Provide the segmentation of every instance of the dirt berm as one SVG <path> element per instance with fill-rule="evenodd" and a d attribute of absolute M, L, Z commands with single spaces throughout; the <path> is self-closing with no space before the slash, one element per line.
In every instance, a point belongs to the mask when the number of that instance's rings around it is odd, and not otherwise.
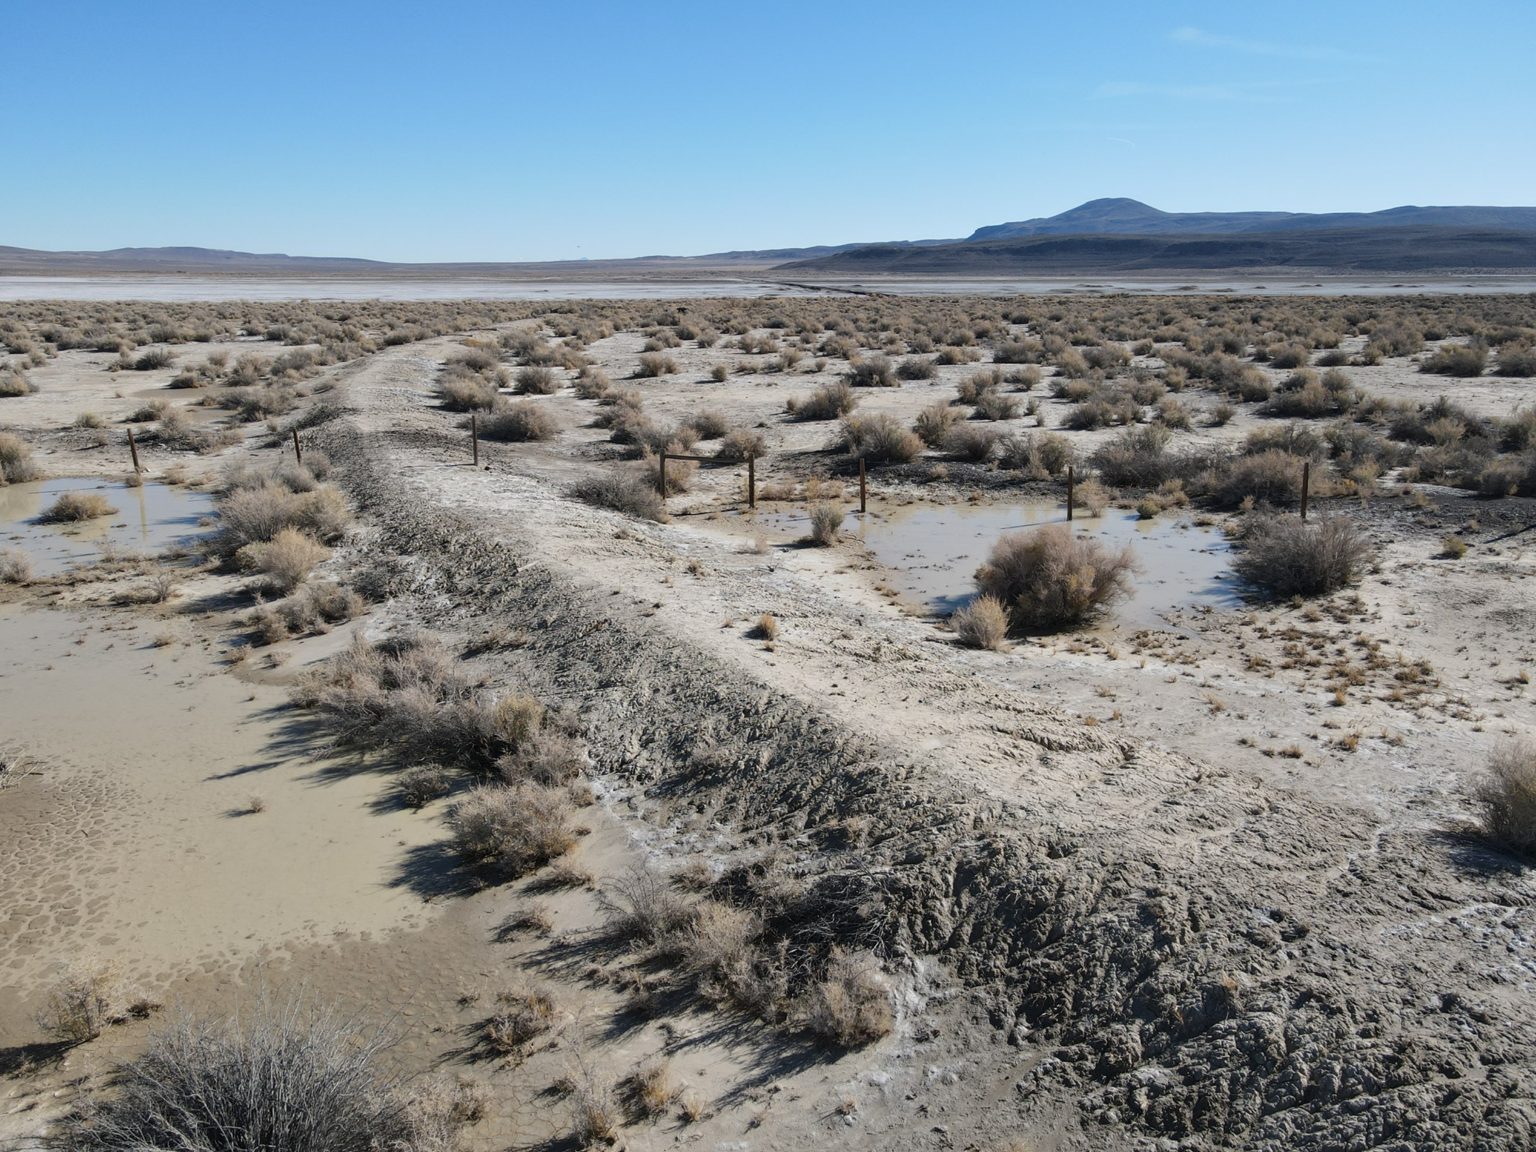
<path fill-rule="evenodd" d="M 1017 1093 L 1075 1099 L 1085 1127 L 1169 1138 L 1188 1148 L 1529 1150 L 1536 1128 L 1535 911 L 1530 878 L 1455 830 L 1373 818 L 1086 727 L 1037 699 L 977 692 L 985 721 L 1014 748 L 1021 773 L 1011 795 L 965 783 L 968 766 L 943 747 L 925 752 L 894 710 L 887 740 L 854 733 L 809 699 L 787 693 L 592 586 L 545 552 L 515 505 L 472 520 L 435 499 L 419 436 L 392 430 L 368 409 L 353 379 L 351 412 L 313 433 L 378 536 L 374 554 L 399 556 L 428 625 L 452 629 L 494 618 L 529 634 L 521 655 L 533 688 L 578 710 L 598 775 L 636 790 L 658 835 L 691 820 L 726 827 L 737 846 L 784 843 L 824 929 L 875 946 L 899 969 L 927 956 L 985 1001 L 997 1039 L 976 1052 L 979 1063 L 1040 1050 Z M 590 544 L 599 554 L 623 523 L 612 516 Z"/>

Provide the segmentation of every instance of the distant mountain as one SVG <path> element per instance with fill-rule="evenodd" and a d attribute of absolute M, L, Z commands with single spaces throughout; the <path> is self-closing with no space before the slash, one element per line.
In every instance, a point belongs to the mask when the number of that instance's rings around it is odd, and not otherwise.
<path fill-rule="evenodd" d="M 979 227 L 965 240 L 922 240 L 722 252 L 692 257 L 652 256 L 629 259 L 536 262 L 395 263 L 355 258 L 294 256 L 185 247 L 125 248 L 96 252 L 52 252 L 0 246 L 0 274 L 68 275 L 115 274 L 204 274 L 380 278 L 633 279 L 659 275 L 687 278 L 772 271 L 795 275 L 993 275 L 1253 271 L 1270 268 L 1306 273 L 1536 272 L 1536 207 L 1406 206 L 1368 213 L 1211 212 L 1171 214 L 1126 197 L 1092 200 L 1055 216 Z"/>
<path fill-rule="evenodd" d="M 1090 201 L 1056 216 L 978 227 L 967 239 L 975 241 L 1046 235 L 1214 235 L 1284 231 L 1310 231 L 1404 227 L 1536 230 L 1536 207 L 1430 207 L 1404 206 L 1371 213 L 1208 212 L 1171 214 L 1129 198 L 1110 198 Z"/>

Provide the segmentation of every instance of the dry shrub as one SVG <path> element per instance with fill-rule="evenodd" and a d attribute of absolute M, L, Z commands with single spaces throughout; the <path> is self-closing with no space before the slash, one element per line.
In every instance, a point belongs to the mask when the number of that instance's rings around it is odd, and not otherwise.
<path fill-rule="evenodd" d="M 658 378 L 664 375 L 675 374 L 678 370 L 678 365 L 672 358 L 659 351 L 644 352 L 639 359 L 637 367 L 633 374 L 634 378 Z"/>
<path fill-rule="evenodd" d="M 329 1013 L 293 1007 L 278 1011 L 265 1006 L 253 1015 L 219 1024 L 186 1019 L 151 1038 L 145 1051 L 118 1069 L 112 1094 L 97 1098 L 64 1126 L 56 1140 L 68 1152 L 137 1152 L 159 1149 L 199 1152 L 258 1149 L 262 1152 L 370 1152 L 390 1148 L 420 1150 L 417 1116 L 406 1096 L 375 1070 L 387 1036 L 359 1036 Z"/>
<path fill-rule="evenodd" d="M 715 459 L 736 463 L 743 462 L 751 458 L 764 456 L 767 450 L 766 439 L 759 433 L 743 429 L 739 429 L 725 434 L 715 455 Z"/>
<path fill-rule="evenodd" d="M 914 433 L 904 427 L 891 414 L 882 413 L 873 415 L 845 417 L 842 423 L 840 442 L 844 449 L 854 456 L 872 464 L 907 463 L 917 458 L 923 450 L 923 443 Z"/>
<path fill-rule="evenodd" d="M 569 1079 L 572 1102 L 572 1134 L 578 1145 L 583 1148 L 612 1143 L 618 1136 L 620 1120 L 613 1101 L 612 1092 L 607 1083 L 588 1070 L 578 1077 Z"/>
<path fill-rule="evenodd" d="M 1536 344 L 1508 344 L 1499 349 L 1495 374 L 1504 377 L 1536 377 Z"/>
<path fill-rule="evenodd" d="M 1490 756 L 1488 774 L 1475 790 L 1474 799 L 1481 812 L 1483 832 L 1489 840 L 1519 855 L 1536 859 L 1536 742 L 1526 739 L 1508 743 L 1494 750 Z"/>
<path fill-rule="evenodd" d="M 50 989 L 43 1008 L 38 1015 L 37 1022 L 44 1032 L 58 1041 L 76 1044 L 94 1039 L 109 1025 L 126 1017 L 126 997 L 119 974 L 109 963 L 90 962 L 78 964 Z"/>
<path fill-rule="evenodd" d="M 853 361 L 845 377 L 846 382 L 855 387 L 892 387 L 898 385 L 898 380 L 890 361 L 885 356 L 877 355 L 864 359 Z"/>
<path fill-rule="evenodd" d="M 553 438 L 558 433 L 558 425 L 552 416 L 540 405 L 532 401 L 525 400 L 502 407 L 498 406 L 490 416 L 479 422 L 479 435 L 486 440 L 510 442 L 543 441 Z"/>
<path fill-rule="evenodd" d="M 992 455 L 1001 440 L 1000 434 L 995 430 L 968 424 L 962 424 L 950 430 L 944 442 L 945 451 L 959 459 L 978 464 L 985 463 Z"/>
<path fill-rule="evenodd" d="M 796 421 L 817 421 L 838 419 L 851 413 L 858 403 L 858 398 L 846 381 L 838 381 L 820 386 L 805 400 L 791 400 L 785 405 L 788 412 Z"/>
<path fill-rule="evenodd" d="M 661 952 L 673 952 L 679 949 L 685 934 L 695 919 L 696 909 L 675 891 L 665 879 L 650 869 L 632 869 L 624 875 L 607 881 L 597 898 L 608 920 L 609 932 L 622 939 L 642 942 Z"/>
<path fill-rule="evenodd" d="M 254 611 L 252 621 L 266 644 L 278 643 L 292 636 L 305 636 L 325 633 L 335 624 L 347 621 L 362 613 L 366 606 L 362 597 L 350 588 L 335 581 L 318 581 L 305 584 L 297 594 L 272 605 L 262 605 Z"/>
<path fill-rule="evenodd" d="M 631 1102 L 633 1109 L 642 1119 L 653 1119 L 665 1113 L 673 1101 L 680 1095 L 681 1089 L 673 1079 L 670 1063 L 664 1058 L 658 1057 L 640 1066 L 625 1082 L 623 1086 Z"/>
<path fill-rule="evenodd" d="M 952 613 L 950 623 L 961 643 L 969 647 L 990 650 L 997 650 L 1006 636 L 1008 629 L 1008 614 L 1001 601 L 994 596 L 982 595 Z"/>
<path fill-rule="evenodd" d="M 509 1055 L 520 1051 L 528 1042 L 549 1031 L 555 1019 L 556 1007 L 553 998 L 541 988 L 529 988 L 499 993 L 496 998 L 496 1009 L 484 1026 L 484 1036 L 487 1046 L 500 1054 Z"/>
<path fill-rule="evenodd" d="M 755 983 L 755 943 L 764 930 L 761 920 L 751 911 L 712 901 L 704 901 L 698 908 L 692 920 L 682 932 L 679 949 L 682 968 L 694 979 L 699 990 L 706 998 L 720 1002 L 732 1000 L 745 1003 L 750 1001 Z"/>
<path fill-rule="evenodd" d="M 208 544 L 216 555 L 233 556 L 247 545 L 271 540 L 286 528 L 298 529 L 323 542 L 334 542 L 344 534 L 351 517 L 345 499 L 339 490 L 329 484 L 316 486 L 311 491 L 295 492 L 278 477 L 268 476 L 249 486 L 238 486 L 228 490 L 219 502 L 220 527 Z"/>
<path fill-rule="evenodd" d="M 452 789 L 452 772 L 438 765 L 421 765 L 402 772 L 396 782 L 396 789 L 402 803 L 414 810 L 419 810 L 432 801 L 447 795 Z"/>
<path fill-rule="evenodd" d="M 0 367 L 0 398 L 11 398 L 28 395 L 36 391 L 35 387 L 21 369 L 13 365 Z"/>
<path fill-rule="evenodd" d="M 843 1048 L 861 1047 L 890 1033 L 894 1026 L 894 1011 L 891 992 L 875 958 L 868 954 L 850 954 L 834 951 L 824 978 L 811 992 L 804 1010 L 804 1023 L 815 1034 Z"/>
<path fill-rule="evenodd" d="M 1445 344 L 1419 364 L 1419 372 L 1462 377 L 1480 376 L 1485 368 L 1487 359 L 1486 349 L 1479 345 Z"/>
<path fill-rule="evenodd" d="M 18 437 L 9 433 L 0 433 L 0 487 L 12 483 L 24 483 L 35 479 L 41 474 L 33 460 L 30 447 Z"/>
<path fill-rule="evenodd" d="M 913 431 L 927 447 L 936 449 L 943 446 L 953 428 L 961 419 L 961 412 L 952 405 L 940 400 L 926 407 L 920 412 L 913 426 Z"/>
<path fill-rule="evenodd" d="M 1038 432 L 1021 434 L 1005 438 L 1000 444 L 998 462 L 1005 469 L 1023 471 L 1033 478 L 1046 479 L 1062 475 L 1075 461 L 1075 452 L 1069 439 L 1058 433 Z"/>
<path fill-rule="evenodd" d="M 347 650 L 332 660 L 319 681 L 300 685 L 295 696 L 329 717 L 337 745 L 365 749 L 385 749 L 404 764 L 436 763 L 487 775 L 500 758 L 540 732 L 544 711 L 536 700 L 516 693 L 498 698 L 481 690 L 443 646 L 434 640 L 393 641 L 375 647 L 357 637 Z"/>
<path fill-rule="evenodd" d="M 1074 493 L 1075 510 L 1081 509 L 1089 518 L 1097 518 L 1101 516 L 1110 503 L 1110 493 L 1097 479 L 1089 479 L 1076 485 Z"/>
<path fill-rule="evenodd" d="M 720 439 L 730 431 L 730 422 L 726 416 L 717 410 L 706 409 L 695 413 L 688 421 L 700 440 Z"/>
<path fill-rule="evenodd" d="M 572 733 L 560 730 L 546 723 L 519 742 L 516 748 L 500 757 L 496 764 L 496 772 L 503 782 L 510 785 L 529 782 L 548 787 L 566 786 L 581 776 L 587 765 L 586 747 Z"/>
<path fill-rule="evenodd" d="M 468 863 L 487 867 L 508 878 L 522 875 L 569 851 L 576 841 L 571 827 L 572 807 L 567 791 L 529 783 L 512 786 L 493 785 L 476 787 L 450 810 L 448 820 L 455 848 Z"/>
<path fill-rule="evenodd" d="M 1004 535 L 995 545 L 988 561 L 978 569 L 975 578 L 980 591 L 1006 606 L 1013 631 L 1046 631 L 1082 624 L 1103 613 L 1130 592 L 1129 575 L 1135 564 L 1129 548 L 1114 553 L 1095 540 L 1075 536 L 1063 525 L 1049 525 L 1032 531 Z"/>
<path fill-rule="evenodd" d="M 665 520 L 664 504 L 650 475 L 633 471 L 610 471 L 579 481 L 570 491 L 571 496 L 586 503 L 615 510 L 638 518 L 659 522 Z"/>
<path fill-rule="evenodd" d="M 270 587 L 286 595 L 304 581 L 315 567 L 330 556 L 330 551 L 310 536 L 294 528 L 282 528 L 270 541 L 249 544 L 242 547 L 236 555 L 237 561 L 244 570 L 262 573 Z"/>
<path fill-rule="evenodd" d="M 39 521 L 45 523 L 71 523 L 100 518 L 116 514 L 118 510 L 103 495 L 93 492 L 65 492 L 58 497 L 54 503 L 39 516 Z"/>
<path fill-rule="evenodd" d="M 976 399 L 973 418 L 994 421 L 1011 420 L 1019 415 L 1019 403 L 1016 398 L 990 390 Z"/>
<path fill-rule="evenodd" d="M 840 533 L 845 514 L 841 507 L 827 502 L 813 504 L 809 511 L 810 530 L 809 539 L 815 546 L 822 547 L 829 546 L 835 542 Z"/>
<path fill-rule="evenodd" d="M 560 382 L 552 368 L 528 366 L 521 368 L 514 374 L 515 390 L 518 394 L 533 395 L 550 395 L 559 390 Z"/>
<path fill-rule="evenodd" d="M 0 584 L 11 584 L 20 585 L 28 583 L 32 576 L 32 567 L 30 559 L 25 553 L 17 549 L 2 549 L 0 553 Z"/>
<path fill-rule="evenodd" d="M 1172 434 L 1161 425 L 1148 425 L 1125 430 L 1103 445 L 1094 453 L 1092 460 L 1105 483 L 1118 487 L 1154 487 L 1171 477 L 1179 467 L 1178 459 L 1167 451 Z"/>
<path fill-rule="evenodd" d="M 1199 478 L 1198 487 L 1201 494 L 1218 506 L 1230 508 L 1240 506 L 1247 500 L 1278 507 L 1288 506 L 1299 502 L 1304 460 L 1300 457 L 1279 449 L 1269 449 L 1261 452 L 1233 457 Z M 1322 477 L 1314 473 L 1314 481 L 1321 481 Z"/>
<path fill-rule="evenodd" d="M 1278 597 L 1323 595 L 1357 581 L 1369 555 L 1369 546 L 1354 523 L 1340 516 L 1325 516 L 1310 524 L 1296 517 L 1268 516 L 1251 520 L 1243 536 L 1243 547 L 1233 565 L 1240 577 Z"/>

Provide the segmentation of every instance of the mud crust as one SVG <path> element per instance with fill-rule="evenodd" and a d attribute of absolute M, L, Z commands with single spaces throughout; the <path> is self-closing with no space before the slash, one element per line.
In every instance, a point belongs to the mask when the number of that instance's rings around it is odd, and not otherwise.
<path fill-rule="evenodd" d="M 924 758 L 851 735 L 807 704 L 772 693 L 749 675 L 572 586 L 509 518 L 491 530 L 429 500 L 394 476 L 395 439 L 342 416 L 314 432 L 376 535 L 369 552 L 404 572 L 425 625 L 456 630 L 491 618 L 530 635 L 518 656 L 533 688 L 576 709 L 598 773 L 635 790 L 658 829 L 683 821 L 728 827 L 739 846 L 789 845 L 798 870 L 897 966 L 931 956 L 984 1001 L 1000 1044 L 1048 1045 L 1050 1054 L 1016 1085 L 1021 1097 L 1061 1094 L 1075 1100 L 1086 1125 L 1120 1125 L 1191 1148 L 1524 1150 L 1536 1139 L 1536 1013 L 1530 1012 L 1536 921 L 1530 882 L 1461 837 L 1425 827 L 1388 827 L 1136 744 L 1020 712 L 1009 736 L 1033 747 L 1041 763 L 1107 787 L 1150 764 L 1186 777 L 1189 787 L 1145 808 L 1133 838 L 1123 828 L 1067 826 L 1026 795 L 1007 805 L 956 788 Z M 867 822 L 861 848 L 849 848 L 844 831 L 853 817 Z"/>

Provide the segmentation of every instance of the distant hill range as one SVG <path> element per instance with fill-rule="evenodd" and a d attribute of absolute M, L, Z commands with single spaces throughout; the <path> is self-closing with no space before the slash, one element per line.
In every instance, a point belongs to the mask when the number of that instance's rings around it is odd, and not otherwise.
<path fill-rule="evenodd" d="M 638 278 L 651 275 L 776 274 L 788 279 L 822 276 L 984 276 L 1257 272 L 1390 274 L 1536 272 L 1536 207 L 1406 206 L 1369 213 L 1216 212 L 1168 213 L 1129 198 L 1093 200 L 1055 216 L 983 226 L 966 238 L 721 252 L 701 256 L 516 263 L 397 263 L 342 257 L 299 257 L 186 247 L 122 248 L 105 251 L 55 252 L 0 246 L 0 275 L 199 274 L 381 278 Z"/>
<path fill-rule="evenodd" d="M 1283 212 L 1167 213 L 1133 199 L 1096 199 L 1055 216 L 981 227 L 964 240 L 915 246 L 867 245 L 785 264 L 778 271 L 806 274 L 981 275 L 1257 271 L 1392 273 L 1536 271 L 1536 207 L 1399 207 L 1371 213 L 1289 213 Z"/>

